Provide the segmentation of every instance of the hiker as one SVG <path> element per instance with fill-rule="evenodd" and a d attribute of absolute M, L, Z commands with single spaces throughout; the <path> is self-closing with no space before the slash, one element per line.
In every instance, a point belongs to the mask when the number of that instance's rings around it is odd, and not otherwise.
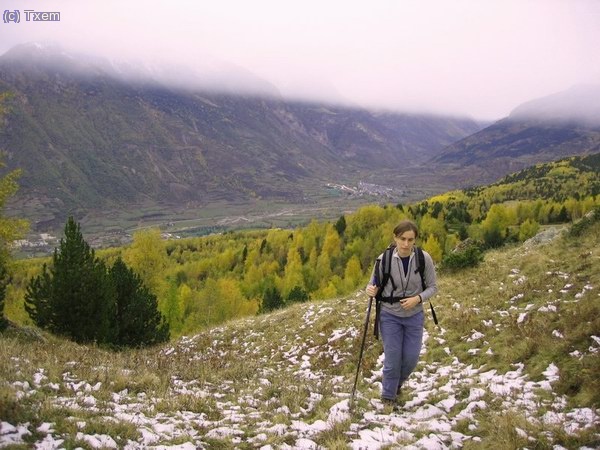
<path fill-rule="evenodd" d="M 382 337 L 384 353 L 382 388 L 382 402 L 396 406 L 403 385 L 417 364 L 422 344 L 424 317 L 423 303 L 428 301 L 437 292 L 435 268 L 431 256 L 426 252 L 415 247 L 415 242 L 418 237 L 418 228 L 412 221 L 403 220 L 393 230 L 394 244 L 378 257 L 371 278 L 371 282 L 365 290 L 370 297 L 376 297 L 378 312 L 376 316 L 376 337 L 378 326 Z M 389 277 L 385 276 L 382 260 L 389 260 L 387 267 Z M 424 271 L 419 269 L 419 258 L 424 264 Z M 423 255 L 417 258 L 419 251 Z M 386 251 L 388 256 L 384 258 Z"/>

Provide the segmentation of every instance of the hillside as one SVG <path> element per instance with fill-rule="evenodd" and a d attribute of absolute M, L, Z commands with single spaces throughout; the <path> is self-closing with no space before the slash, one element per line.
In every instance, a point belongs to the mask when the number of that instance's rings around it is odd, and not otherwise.
<path fill-rule="evenodd" d="M 544 164 L 538 164 L 507 176 L 490 186 L 490 190 L 497 188 L 505 192 L 506 200 L 519 199 L 526 192 L 538 199 L 549 199 L 562 200 L 569 197 L 575 197 L 582 198 L 588 196 L 597 196 L 600 192 L 600 153 L 590 154 L 590 155 L 567 158 Z"/>
<path fill-rule="evenodd" d="M 257 199 L 309 204 L 327 195 L 327 183 L 356 184 L 371 173 L 401 166 L 409 173 L 406 161 L 410 160 L 413 167 L 431 158 L 446 146 L 478 130 L 480 125 L 468 119 L 386 113 L 326 105 L 289 102 L 274 94 L 262 98 L 171 84 L 143 73 L 134 78 L 124 76 L 108 62 L 69 54 L 57 48 L 30 45 L 17 47 L 0 56 L 0 92 L 10 91 L 9 110 L 0 129 L 0 147 L 8 152 L 7 167 L 24 169 L 14 210 L 46 225 L 60 225 L 68 212 L 76 211 L 79 218 L 89 212 L 112 208 L 128 213 L 134 208 L 201 208 L 218 202 L 247 203 Z"/>
<path fill-rule="evenodd" d="M 0 444 L 25 449 L 32 445 L 97 448 L 211 448 L 376 449 L 397 446 L 405 448 L 597 448 L 600 444 L 600 400 L 597 384 L 600 344 L 599 293 L 600 223 L 578 226 L 578 235 L 565 233 L 546 244 L 527 243 L 488 252 L 482 266 L 453 274 L 440 274 L 440 292 L 435 301 L 442 328 L 436 329 L 431 320 L 426 320 L 426 343 L 421 361 L 409 382 L 403 411 L 391 414 L 378 400 L 381 371 L 381 346 L 369 333 L 356 406 L 350 411 L 348 402 L 355 370 L 367 299 L 360 291 L 349 297 L 302 304 L 268 315 L 232 322 L 159 348 L 113 353 L 90 347 L 83 347 L 46 335 L 36 338 L 35 334 L 12 330 L 0 338 Z"/>
<path fill-rule="evenodd" d="M 446 211 L 453 215 L 450 209 L 458 207 L 478 211 L 476 216 L 484 216 L 488 209 L 490 204 L 508 204 L 514 201 L 539 205 L 535 210 L 544 204 L 556 210 L 555 215 L 563 205 L 586 198 L 591 202 L 600 192 L 600 152 L 591 155 L 569 157 L 546 163 L 539 163 L 506 176 L 492 184 L 467 188 L 442 194 L 428 199 L 420 203 L 443 203 Z M 546 216 L 545 220 L 552 222 L 552 218 Z"/>
<path fill-rule="evenodd" d="M 433 159 L 434 163 L 453 165 L 455 170 L 478 169 L 483 182 L 495 182 L 499 176 L 520 170 L 535 163 L 546 162 L 574 155 L 597 153 L 600 149 L 600 113 L 597 106 L 600 102 L 600 88 L 596 86 L 579 86 L 564 92 L 532 101 L 519 106 L 508 117 L 497 122 L 482 130 L 451 145 Z"/>

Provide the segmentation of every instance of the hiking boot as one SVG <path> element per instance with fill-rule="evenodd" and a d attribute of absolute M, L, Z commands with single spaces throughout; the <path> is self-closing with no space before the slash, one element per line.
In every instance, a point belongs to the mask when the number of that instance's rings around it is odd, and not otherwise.
<path fill-rule="evenodd" d="M 396 402 L 398 405 L 403 405 L 405 401 L 402 398 L 402 394 L 403 392 L 402 387 L 400 384 L 397 389 L 397 393 Z"/>
<path fill-rule="evenodd" d="M 399 411 L 399 406 L 396 400 L 394 399 L 390 399 L 382 397 L 381 400 L 385 408 L 391 407 L 392 412 L 396 412 Z"/>

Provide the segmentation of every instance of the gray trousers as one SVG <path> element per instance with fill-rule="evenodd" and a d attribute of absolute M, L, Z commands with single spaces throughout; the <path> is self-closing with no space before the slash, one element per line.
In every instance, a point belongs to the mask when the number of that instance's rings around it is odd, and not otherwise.
<path fill-rule="evenodd" d="M 423 311 L 409 317 L 398 317 L 382 309 L 380 317 L 380 333 L 383 341 L 384 355 L 382 390 L 382 398 L 395 400 L 398 389 L 409 376 L 417 365 L 422 344 L 424 317 Z"/>

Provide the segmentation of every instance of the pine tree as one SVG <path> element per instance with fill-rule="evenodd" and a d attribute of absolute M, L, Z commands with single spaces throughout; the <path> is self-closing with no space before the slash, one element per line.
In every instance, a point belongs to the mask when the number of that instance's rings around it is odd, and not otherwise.
<path fill-rule="evenodd" d="M 52 279 L 49 272 L 47 264 L 43 263 L 42 272 L 39 276 L 32 278 L 26 289 L 25 304 L 25 309 L 36 325 L 43 329 L 51 329 L 50 324 L 54 322 L 52 318 L 53 312 L 51 304 Z"/>
<path fill-rule="evenodd" d="M 167 341 L 169 337 L 169 327 L 164 318 L 158 310 L 158 304 L 157 299 L 143 283 L 140 277 L 131 269 L 119 257 L 112 267 L 109 272 L 116 294 L 116 321 L 118 328 L 115 344 L 119 346 L 139 347 Z"/>
<path fill-rule="evenodd" d="M 344 215 L 342 215 L 337 221 L 334 226 L 339 236 L 342 236 L 347 226 L 346 220 Z"/>
<path fill-rule="evenodd" d="M 56 334 L 62 335 L 81 343 L 91 342 L 104 343 L 113 343 L 116 330 L 114 321 L 115 301 L 115 292 L 104 263 L 95 257 L 95 253 L 84 240 L 78 224 L 70 216 L 65 227 L 65 238 L 60 241 L 59 248 L 55 249 L 52 264 L 49 268 L 45 265 L 41 275 L 31 280 L 25 296 L 26 309 L 36 324 Z"/>
<path fill-rule="evenodd" d="M 305 302 L 309 300 L 310 298 L 309 294 L 308 293 L 305 289 L 300 286 L 295 286 L 290 292 L 288 295 L 287 299 L 287 303 L 301 302 Z"/>
<path fill-rule="evenodd" d="M 282 308 L 284 305 L 283 299 L 278 289 L 274 286 L 268 286 L 265 291 L 260 309 L 262 313 L 271 311 L 277 309 Z"/>

